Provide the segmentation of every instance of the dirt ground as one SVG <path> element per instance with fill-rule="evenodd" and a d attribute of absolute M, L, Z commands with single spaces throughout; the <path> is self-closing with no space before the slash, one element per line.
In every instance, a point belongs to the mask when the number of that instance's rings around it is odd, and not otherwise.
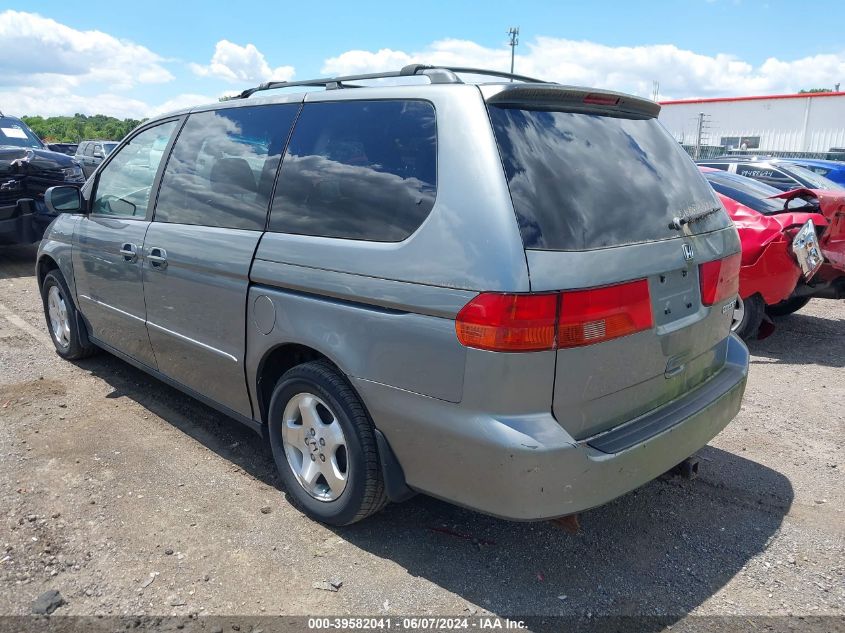
<path fill-rule="evenodd" d="M 815 300 L 799 313 L 781 321 L 771 338 L 751 343 L 752 367 L 743 409 L 735 421 L 702 452 L 702 473 L 696 481 L 666 476 L 581 517 L 581 530 L 574 535 L 550 523 L 520 524 L 493 519 L 419 495 L 356 526 L 333 530 L 308 520 L 288 503 L 278 485 L 269 451 L 254 433 L 106 353 L 73 365 L 58 358 L 50 343 L 33 274 L 34 248 L 0 248 L 0 614 L 29 614 L 35 597 L 57 588 L 67 602 L 56 614 L 501 614 L 806 615 L 845 615 L 845 304 Z M 316 589 L 313 584 L 333 579 L 343 583 L 337 592 Z"/>

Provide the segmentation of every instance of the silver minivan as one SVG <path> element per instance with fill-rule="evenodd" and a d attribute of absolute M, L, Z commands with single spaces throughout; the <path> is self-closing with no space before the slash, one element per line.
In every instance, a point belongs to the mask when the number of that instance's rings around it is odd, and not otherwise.
<path fill-rule="evenodd" d="M 350 524 L 418 491 L 509 520 L 537 520 L 569 515 L 604 503 L 653 479 L 691 455 L 723 429 L 739 410 L 748 368 L 748 349 L 729 331 L 738 282 L 740 244 L 736 230 L 692 161 L 657 121 L 658 104 L 631 95 L 572 87 L 488 71 L 471 71 L 491 83 L 465 83 L 466 70 L 412 65 L 397 72 L 263 85 L 231 100 L 146 120 L 107 157 L 81 190 L 60 186 L 48 191 L 47 203 L 60 214 L 40 245 L 36 272 L 56 352 L 72 361 L 102 348 L 244 423 L 267 439 L 288 496 L 312 518 L 334 525 Z M 256 97 L 255 93 L 284 88 L 277 96 Z"/>

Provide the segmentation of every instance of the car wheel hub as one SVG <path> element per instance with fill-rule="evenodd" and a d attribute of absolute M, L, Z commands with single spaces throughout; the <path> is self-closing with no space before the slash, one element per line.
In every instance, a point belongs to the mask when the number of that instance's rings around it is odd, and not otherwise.
<path fill-rule="evenodd" d="M 337 500 L 346 488 L 348 473 L 347 446 L 345 436 L 336 415 L 321 399 L 311 393 L 299 393 L 290 399 L 283 412 L 282 441 L 287 462 L 298 482 L 309 495 L 320 501 L 328 502 Z"/>
<path fill-rule="evenodd" d="M 69 347 L 70 343 L 70 322 L 68 316 L 67 305 L 58 287 L 53 285 L 49 290 L 48 295 L 48 313 L 52 334 L 56 342 L 63 348 Z"/>

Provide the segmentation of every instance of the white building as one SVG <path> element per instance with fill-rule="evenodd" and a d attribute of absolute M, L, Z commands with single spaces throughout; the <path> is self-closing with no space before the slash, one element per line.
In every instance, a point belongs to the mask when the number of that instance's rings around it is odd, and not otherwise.
<path fill-rule="evenodd" d="M 834 148 L 845 148 L 845 92 L 831 92 L 747 97 L 699 99 L 661 102 L 662 108 L 659 118 L 678 141 L 686 145 L 696 145 L 700 115 L 703 114 L 702 145 L 722 146 L 740 150 L 744 149 L 764 152 L 827 152 Z"/>

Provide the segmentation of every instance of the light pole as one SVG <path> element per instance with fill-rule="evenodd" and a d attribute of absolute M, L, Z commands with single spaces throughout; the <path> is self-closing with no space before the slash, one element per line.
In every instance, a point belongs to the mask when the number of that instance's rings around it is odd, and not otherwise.
<path fill-rule="evenodd" d="M 509 27 L 508 33 L 510 40 L 509 44 L 511 48 L 511 58 L 510 73 L 513 74 L 514 72 L 515 47 L 517 46 L 519 42 L 518 38 L 519 34 L 519 26 L 515 27 Z M 513 78 L 510 79 L 513 81 Z"/>

